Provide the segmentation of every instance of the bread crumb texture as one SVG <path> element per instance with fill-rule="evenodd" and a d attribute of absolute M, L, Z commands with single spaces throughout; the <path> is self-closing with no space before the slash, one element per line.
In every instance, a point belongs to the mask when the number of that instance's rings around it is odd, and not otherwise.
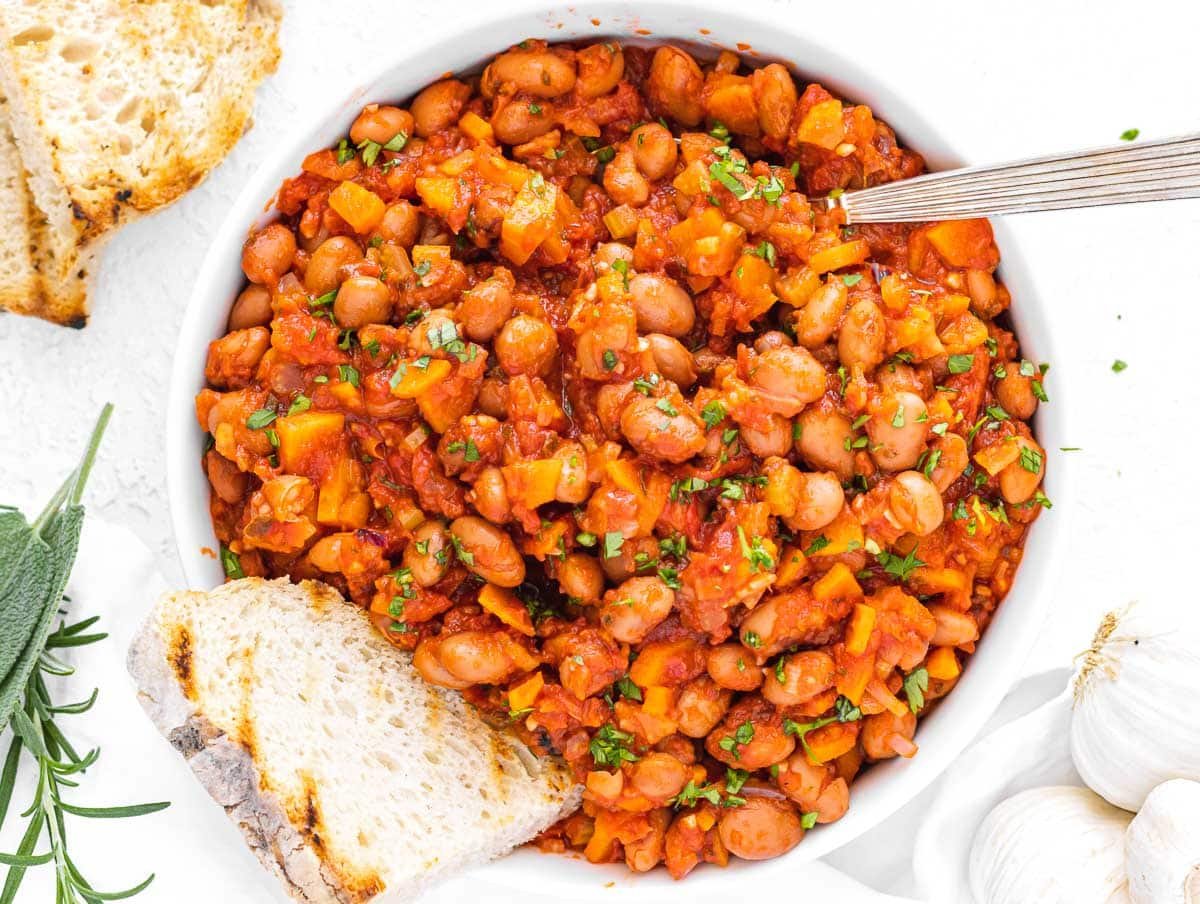
<path fill-rule="evenodd" d="M 510 851 L 577 807 L 580 792 L 561 761 L 536 758 L 511 735 L 491 729 L 458 694 L 425 684 L 406 657 L 381 638 L 361 611 L 323 584 L 250 579 L 230 583 L 211 593 L 175 593 L 163 597 L 131 651 L 130 662 L 146 707 L 213 795 L 240 825 L 253 849 L 298 900 L 351 902 L 408 900 L 435 879 Z M 181 715 L 162 702 L 172 691 L 192 701 Z M 152 672 L 162 668 L 170 687 L 161 687 Z M 227 764 L 213 768 L 213 753 L 220 752 Z"/>

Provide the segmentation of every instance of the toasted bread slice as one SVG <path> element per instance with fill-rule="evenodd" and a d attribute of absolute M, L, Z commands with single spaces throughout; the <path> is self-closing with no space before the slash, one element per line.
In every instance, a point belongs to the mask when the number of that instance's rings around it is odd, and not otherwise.
<path fill-rule="evenodd" d="M 130 648 L 129 667 L 138 685 L 141 702 L 156 725 L 189 762 L 197 777 L 240 827 L 254 853 L 296 899 L 307 902 L 392 902 L 410 899 L 440 877 L 504 854 L 579 806 L 579 792 L 563 763 L 535 757 L 513 737 L 489 728 L 459 695 L 425 684 L 408 659 L 382 639 L 363 614 L 325 584 L 247 579 L 232 582 L 210 593 L 180 592 L 163 596 Z"/>
<path fill-rule="evenodd" d="M 8 124 L 8 110 L 6 101 L 0 96 L 0 308 L 25 313 L 38 304 L 41 294 L 41 285 L 33 257 L 33 244 L 32 201 L 28 193 L 23 166 Z"/>
<path fill-rule="evenodd" d="M 86 318 L 86 282 L 101 239 L 111 228 L 172 201 L 194 186 L 222 159 L 248 126 L 256 86 L 277 66 L 279 8 L 273 0 L 9 0 L 0 5 L 0 84 L 11 106 L 11 122 L 37 206 L 44 212 L 45 226 L 38 242 L 49 319 L 79 323 Z"/>

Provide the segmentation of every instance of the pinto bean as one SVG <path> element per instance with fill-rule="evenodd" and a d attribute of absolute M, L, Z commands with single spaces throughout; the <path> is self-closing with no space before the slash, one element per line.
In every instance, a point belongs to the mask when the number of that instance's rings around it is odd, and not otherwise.
<path fill-rule="evenodd" d="M 426 138 L 449 127 L 457 122 L 471 92 L 470 86 L 453 78 L 432 84 L 420 92 L 414 99 L 410 107 L 416 133 L 422 138 Z"/>
<path fill-rule="evenodd" d="M 629 291 L 637 318 L 639 331 L 646 333 L 660 333 L 676 338 L 684 337 L 694 328 L 696 313 L 691 296 L 677 283 L 668 277 L 655 274 L 638 274 L 629 279 Z"/>
<path fill-rule="evenodd" d="M 457 518 L 450 524 L 450 531 L 455 539 L 459 559 L 473 573 L 500 587 L 511 588 L 519 586 L 525 579 L 525 563 L 513 540 L 504 530 L 481 518 L 467 515 Z"/>
<path fill-rule="evenodd" d="M 764 860 L 779 856 L 798 845 L 804 834 L 799 815 L 790 803 L 765 797 L 748 796 L 744 805 L 734 808 L 722 809 L 717 826 L 721 842 L 729 852 L 744 860 Z"/>
<path fill-rule="evenodd" d="M 877 464 L 885 470 L 898 471 L 912 468 L 917 462 L 925 448 L 928 431 L 928 414 L 926 404 L 920 396 L 912 392 L 899 391 L 884 399 L 878 411 L 873 414 L 866 424 L 867 432 L 871 440 L 870 454 Z"/>
<path fill-rule="evenodd" d="M 669 615 L 675 602 L 675 592 L 656 576 L 632 577 L 604 595 L 604 603 L 599 614 L 600 622 L 619 642 L 638 643 L 645 639 L 646 635 Z"/>
<path fill-rule="evenodd" d="M 295 236 L 291 230 L 281 223 L 272 223 L 250 236 L 243 247 L 242 258 L 242 269 L 248 279 L 255 284 L 273 284 L 290 269 L 297 248 Z"/>
<path fill-rule="evenodd" d="M 706 443 L 705 432 L 699 420 L 681 400 L 672 404 L 667 400 L 657 400 L 638 395 L 627 404 L 620 417 L 621 431 L 633 447 L 641 454 L 664 461 L 679 464 L 703 451 Z M 673 406 L 667 411 L 658 405 L 664 401 Z"/>

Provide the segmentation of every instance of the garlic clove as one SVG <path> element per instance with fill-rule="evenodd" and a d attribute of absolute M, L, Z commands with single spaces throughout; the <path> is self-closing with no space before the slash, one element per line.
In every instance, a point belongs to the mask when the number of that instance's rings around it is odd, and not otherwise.
<path fill-rule="evenodd" d="M 1125 841 L 1125 861 L 1132 904 L 1200 904 L 1200 782 L 1178 779 L 1160 784 L 1146 797 L 1143 807 L 1129 825 Z"/>
<path fill-rule="evenodd" d="M 1172 605 L 1137 604 L 1106 616 L 1089 650 L 1081 656 L 1074 682 L 1074 708 L 1070 732 L 1072 759 L 1085 783 L 1112 804 L 1136 813 L 1148 793 L 1157 785 L 1174 778 L 1200 779 L 1200 720 L 1181 718 L 1179 701 L 1191 700 L 1200 681 L 1200 606 Z"/>
<path fill-rule="evenodd" d="M 1032 789 L 1013 796 L 992 810 L 980 826 L 972 846 L 969 865 L 970 888 L 977 904 L 1128 904 L 1127 883 L 1124 872 L 1124 839 L 1130 815 L 1112 806 L 1087 789 L 1073 786 L 1055 786 Z"/>

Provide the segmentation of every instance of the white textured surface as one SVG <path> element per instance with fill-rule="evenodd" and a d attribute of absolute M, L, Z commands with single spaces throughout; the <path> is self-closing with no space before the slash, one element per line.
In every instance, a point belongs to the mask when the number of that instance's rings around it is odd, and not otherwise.
<path fill-rule="evenodd" d="M 1074 533 L 1061 547 L 1061 595 L 1028 668 L 1060 665 L 1084 645 L 1101 611 L 1130 598 L 1174 594 L 1178 572 L 1162 565 L 1164 550 L 1197 548 L 1200 530 L 1190 512 L 1200 386 L 1193 373 L 1200 304 L 1194 264 L 1200 240 L 1200 201 L 1017 217 L 1013 227 L 1051 312 L 1060 357 L 1046 382 L 1052 399 L 1069 398 L 1071 443 L 1083 451 L 1051 455 L 1050 467 L 1069 467 L 1080 490 Z M 207 182 L 172 208 L 120 232 L 104 256 L 91 325 L 80 333 L 0 315 L 0 500 L 29 506 L 47 496 L 78 455 L 83 436 L 104 400 L 119 406 L 88 496 L 92 509 L 133 530 L 150 545 L 169 581 L 178 578 L 163 488 L 163 400 L 175 336 L 191 279 L 225 210 L 257 162 L 311 105 L 321 105 L 376 69 L 389 46 L 450 31 L 478 6 L 468 0 L 453 5 L 347 0 L 335 4 L 298 0 L 287 5 L 281 69 L 260 91 L 255 127 Z M 1110 142 L 1131 126 L 1150 138 L 1200 129 L 1200 80 L 1195 77 L 1193 37 L 1200 31 L 1200 7 L 1193 3 L 1143 0 L 1132 15 L 1127 4 L 1075 0 L 996 6 L 932 0 L 910 14 L 892 4 L 869 2 L 854 7 L 743 0 L 790 17 L 803 15 L 813 39 L 837 43 L 921 109 L 978 163 Z M 833 858 L 862 875 L 904 892 L 904 814 Z M 1130 363 L 1121 375 L 1109 369 L 1117 357 Z"/>

